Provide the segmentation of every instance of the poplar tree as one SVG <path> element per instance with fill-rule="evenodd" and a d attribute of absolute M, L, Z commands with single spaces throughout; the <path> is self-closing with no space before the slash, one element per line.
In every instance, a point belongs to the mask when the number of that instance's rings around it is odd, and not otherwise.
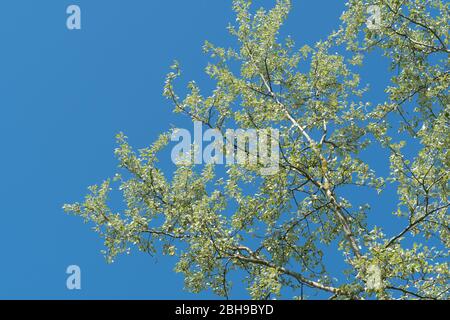
<path fill-rule="evenodd" d="M 253 299 L 320 297 L 334 299 L 449 299 L 448 249 L 450 244 L 449 229 L 449 179 L 450 113 L 448 87 L 450 83 L 448 33 L 449 4 L 441 0 L 349 0 L 339 29 L 313 46 L 297 46 L 291 38 L 279 40 L 279 31 L 290 10 L 290 0 L 278 0 L 272 9 L 254 9 L 250 0 L 233 0 L 236 22 L 228 27 L 230 34 L 237 39 L 238 47 L 224 48 L 206 42 L 203 49 L 211 58 L 205 72 L 216 88 L 205 94 L 194 81 L 187 83 L 187 93 L 181 95 L 175 87 L 181 72 L 180 64 L 174 63 L 165 83 L 163 93 L 173 105 L 175 111 L 224 134 L 228 128 L 259 129 L 275 128 L 279 130 L 280 169 L 271 176 L 261 174 L 260 165 L 253 163 L 239 163 L 223 166 L 179 164 L 170 175 L 158 168 L 158 154 L 170 146 L 170 131 L 164 133 L 148 148 L 135 150 L 128 144 L 126 136 L 119 133 L 116 152 L 120 170 L 113 178 L 91 188 L 83 203 L 65 205 L 65 210 L 88 221 L 104 240 L 105 255 L 109 261 L 134 247 L 151 254 L 163 254 L 177 257 L 175 271 L 184 275 L 186 289 L 196 293 L 209 289 L 219 296 L 232 297 L 232 279 L 240 278 Z M 360 79 L 359 73 L 368 54 L 383 56 L 391 62 L 390 70 L 378 70 L 392 75 L 389 83 L 369 83 L 373 87 L 386 84 L 384 102 L 371 103 L 365 99 L 369 79 Z M 397 189 L 397 210 L 393 212 L 375 212 L 370 210 L 370 203 L 383 201 L 387 185 Z M 112 190 L 120 190 L 127 208 L 112 208 L 108 201 Z M 388 175 L 377 174 L 370 166 L 379 161 L 387 161 Z M 366 156 L 372 150 L 381 150 L 391 156 L 375 158 Z M 368 28 L 368 10 L 370 6 L 379 15 Z M 382 225 L 394 221 L 396 227 Z"/>

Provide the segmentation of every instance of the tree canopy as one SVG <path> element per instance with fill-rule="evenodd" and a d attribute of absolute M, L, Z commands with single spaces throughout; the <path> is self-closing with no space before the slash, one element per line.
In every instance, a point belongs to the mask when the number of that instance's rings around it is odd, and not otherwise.
<path fill-rule="evenodd" d="M 441 0 L 349 0 L 338 30 L 312 47 L 306 45 L 298 47 L 291 38 L 279 40 L 279 32 L 290 10 L 290 0 L 278 0 L 272 9 L 254 9 L 250 0 L 233 0 L 236 22 L 229 26 L 230 34 L 238 40 L 238 47 L 224 48 L 205 42 L 204 51 L 212 58 L 205 71 L 215 88 L 205 95 L 194 81 L 188 83 L 186 95 L 177 94 L 176 83 L 181 74 L 180 64 L 174 63 L 165 83 L 163 94 L 173 103 L 174 111 L 224 134 L 228 128 L 259 129 L 276 128 L 279 133 L 279 170 L 270 176 L 262 174 L 259 163 L 239 163 L 220 165 L 179 164 L 171 175 L 158 168 L 158 154 L 169 146 L 171 131 L 164 133 L 150 147 L 135 151 L 128 143 L 125 134 L 118 134 L 117 154 L 120 170 L 113 178 L 91 188 L 83 203 L 65 205 L 65 210 L 84 218 L 103 237 L 108 261 L 134 247 L 147 253 L 177 256 L 176 272 L 184 273 L 186 289 L 196 293 L 211 288 L 218 296 L 232 297 L 231 273 L 239 275 L 253 299 L 287 298 L 285 288 L 290 288 L 294 298 L 307 298 L 316 291 L 331 299 L 448 299 L 449 295 L 448 249 L 450 245 L 449 218 L 450 112 L 449 87 L 449 4 Z M 384 55 L 390 62 L 390 80 L 386 88 L 386 101 L 374 104 L 364 98 L 368 88 L 358 72 L 368 54 Z M 369 203 L 359 205 L 358 195 L 361 189 L 373 189 L 376 195 L 370 201 L 383 201 L 383 192 L 388 184 L 397 189 L 399 231 L 388 235 L 377 217 L 391 212 L 371 212 Z M 387 176 L 378 175 L 370 166 L 376 159 L 365 156 L 365 150 L 380 148 L 389 152 L 390 172 Z M 112 189 L 120 190 L 126 205 L 125 209 L 111 207 L 108 201 Z M 327 257 L 332 252 L 341 258 L 346 268 L 337 269 Z M 376 8 L 377 20 L 368 24 L 369 8 Z M 415 145 L 414 151 L 404 151 L 408 144 Z"/>

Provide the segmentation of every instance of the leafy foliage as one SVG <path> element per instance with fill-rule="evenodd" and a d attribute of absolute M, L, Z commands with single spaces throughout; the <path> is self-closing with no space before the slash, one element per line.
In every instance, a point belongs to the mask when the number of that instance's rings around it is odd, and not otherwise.
<path fill-rule="evenodd" d="M 157 166 L 157 155 L 169 142 L 169 133 L 163 134 L 151 147 L 135 152 L 129 145 L 124 135 L 119 135 L 116 154 L 125 177 L 119 174 L 113 179 L 91 188 L 84 202 L 65 206 L 65 210 L 80 216 L 95 225 L 95 230 L 104 238 L 107 258 L 112 262 L 115 256 L 137 246 L 141 251 L 178 256 L 176 271 L 184 274 L 186 288 L 194 292 L 210 289 L 227 298 L 231 291 L 230 273 L 240 269 L 252 299 L 262 299 L 282 295 L 283 287 L 303 294 L 303 287 L 326 293 L 330 298 L 347 299 L 380 298 L 385 299 L 444 299 L 449 297 L 448 249 L 450 244 L 448 209 L 449 205 L 449 76 L 448 20 L 449 5 L 440 0 L 350 0 L 339 30 L 313 47 L 304 46 L 297 50 L 291 38 L 279 42 L 278 33 L 291 8 L 289 0 L 279 0 L 273 9 L 252 11 L 250 0 L 234 0 L 236 23 L 228 28 L 240 43 L 239 48 L 221 48 L 207 42 L 203 49 L 213 58 L 205 72 L 216 84 L 209 96 L 204 96 L 194 81 L 189 83 L 186 98 L 180 98 L 175 91 L 175 82 L 181 73 L 178 63 L 174 64 L 164 86 L 164 94 L 174 105 L 174 110 L 223 133 L 233 126 L 256 129 L 277 128 L 280 132 L 280 170 L 273 176 L 263 176 L 256 164 L 232 164 L 224 174 L 212 166 L 179 165 L 170 180 Z M 398 215 L 405 224 L 399 234 L 385 235 L 381 226 L 368 224 L 369 204 L 357 206 L 344 196 L 350 189 L 355 195 L 363 187 L 381 193 L 387 182 L 398 188 Z M 386 90 L 388 100 L 375 106 L 364 100 L 365 90 L 356 71 L 365 56 L 377 48 L 391 61 L 392 79 Z M 390 151 L 390 175 L 384 178 L 377 175 L 361 154 L 373 145 Z M 107 203 L 109 192 L 116 184 L 123 194 L 127 208 L 118 214 Z M 366 28 L 367 8 L 377 4 L 381 13 L 381 25 L 375 30 Z M 333 250 L 340 252 L 347 266 L 345 276 L 330 263 L 326 256 Z M 420 146 L 417 154 L 403 153 L 406 142 L 398 139 L 406 134 L 411 142 Z M 343 45 L 345 54 L 336 53 Z"/>

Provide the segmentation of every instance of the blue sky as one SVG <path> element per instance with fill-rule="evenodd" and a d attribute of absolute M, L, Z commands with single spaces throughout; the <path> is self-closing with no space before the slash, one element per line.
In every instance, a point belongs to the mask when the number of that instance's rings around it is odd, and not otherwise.
<path fill-rule="evenodd" d="M 115 264 L 108 265 L 100 253 L 103 241 L 78 218 L 64 214 L 61 208 L 63 204 L 82 200 L 87 186 L 100 182 L 114 173 L 117 164 L 113 155 L 116 133 L 124 131 L 133 146 L 144 147 L 156 139 L 159 133 L 183 121 L 171 112 L 171 104 L 162 97 L 162 86 L 169 66 L 175 58 L 183 65 L 185 80 L 196 79 L 201 85 L 205 78 L 203 71 L 208 59 L 200 50 L 205 39 L 222 46 L 233 42 L 225 28 L 234 18 L 229 0 L 169 0 L 161 1 L 139 0 L 1 0 L 0 5 L 0 133 L 1 140 L 0 163 L 1 172 L 0 195 L 1 200 L 0 245 L 1 250 L 0 279 L 0 298 L 162 298 L 213 298 L 209 293 L 194 295 L 183 291 L 183 278 L 173 272 L 174 259 L 161 257 L 152 258 L 142 253 L 119 257 Z M 344 9 L 344 1 L 326 0 L 294 0 L 292 12 L 283 30 L 283 34 L 290 34 L 299 45 L 312 44 L 338 27 L 340 15 Z M 386 61 L 373 57 L 368 59 L 368 65 L 361 75 L 372 82 L 385 83 L 386 75 L 379 71 L 386 68 Z M 72 264 L 80 265 L 82 272 L 82 291 L 66 290 L 66 267 Z M 80 5 L 82 12 L 82 30 L 70 31 L 66 28 L 66 7 L 71 4 Z M 392 206 L 378 203 L 379 209 L 391 210 Z M 245 292 L 237 291 L 235 298 L 246 298 Z M 376 87 L 367 97 L 379 97 Z M 254 1 L 258 4 L 269 4 L 273 1 Z"/>

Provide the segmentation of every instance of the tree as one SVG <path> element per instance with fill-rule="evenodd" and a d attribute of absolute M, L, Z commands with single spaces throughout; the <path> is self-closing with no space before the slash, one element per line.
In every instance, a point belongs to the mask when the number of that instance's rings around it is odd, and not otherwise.
<path fill-rule="evenodd" d="M 164 86 L 164 95 L 173 103 L 175 112 L 184 114 L 225 135 L 227 128 L 261 129 L 274 128 L 279 130 L 279 171 L 269 176 L 260 173 L 260 165 L 251 162 L 228 164 L 226 173 L 213 165 L 179 164 L 170 180 L 157 166 L 157 155 L 169 142 L 170 132 L 165 133 L 150 147 L 134 152 L 123 134 L 119 134 L 116 152 L 123 174 L 92 187 L 84 202 L 64 206 L 65 210 L 83 217 L 104 239 L 108 261 L 135 246 L 144 252 L 174 255 L 178 258 L 175 270 L 184 274 L 186 288 L 194 292 L 211 289 L 220 296 L 229 297 L 231 289 L 230 274 L 238 270 L 252 298 L 261 299 L 282 295 L 281 290 L 289 286 L 299 298 L 305 298 L 304 293 L 323 292 L 323 297 L 338 299 L 380 298 L 385 299 L 444 299 L 449 297 L 448 249 L 450 244 L 448 211 L 449 201 L 449 75 L 448 21 L 449 5 L 440 0 L 350 0 L 339 30 L 314 46 L 297 49 L 292 39 L 278 40 L 278 33 L 291 8 L 289 0 L 278 0 L 272 9 L 253 12 L 250 0 L 235 0 L 236 25 L 228 28 L 239 43 L 239 48 L 221 48 L 207 42 L 203 49 L 213 57 L 205 72 L 215 83 L 215 89 L 205 97 L 195 82 L 189 82 L 186 97 L 181 99 L 175 91 L 175 81 L 181 74 L 178 63 L 174 64 Z M 387 102 L 373 106 L 363 98 L 367 88 L 362 86 L 357 71 L 365 56 L 376 48 L 392 61 L 392 73 Z M 398 191 L 398 211 L 393 213 L 402 219 L 403 226 L 398 233 L 385 235 L 381 225 L 368 223 L 370 204 L 356 205 L 358 198 L 345 198 L 343 193 L 357 195 L 362 187 L 377 191 L 374 201 L 381 201 L 386 184 L 395 185 Z M 363 152 L 375 146 L 391 152 L 389 177 L 378 176 L 369 166 L 372 159 L 365 159 Z M 107 203 L 109 193 L 116 184 L 122 192 L 127 208 L 118 214 Z M 367 9 L 374 5 L 379 11 L 381 23 L 375 28 L 367 28 Z M 326 258 L 331 251 L 339 252 L 347 267 L 339 271 Z M 419 146 L 417 154 L 403 152 L 403 147 L 408 143 Z M 310 66 L 307 71 L 301 71 L 298 64 Z"/>

